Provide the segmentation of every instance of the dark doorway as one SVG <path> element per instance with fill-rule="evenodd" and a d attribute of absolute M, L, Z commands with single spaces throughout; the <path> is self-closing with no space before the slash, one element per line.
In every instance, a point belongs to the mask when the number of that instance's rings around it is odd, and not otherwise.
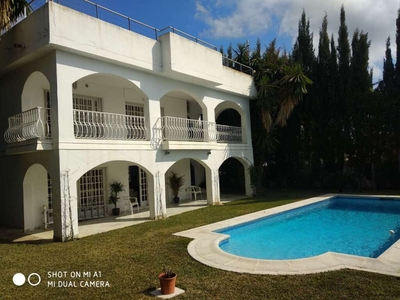
<path fill-rule="evenodd" d="M 241 127 L 241 117 L 239 113 L 234 109 L 226 109 L 219 114 L 216 120 L 216 123 L 222 125 L 227 125 L 232 126 Z"/>
<path fill-rule="evenodd" d="M 242 164 L 237 159 L 233 158 L 229 158 L 223 163 L 219 169 L 219 173 L 220 189 L 221 193 L 226 194 L 245 194 L 245 177 L 244 168 Z"/>

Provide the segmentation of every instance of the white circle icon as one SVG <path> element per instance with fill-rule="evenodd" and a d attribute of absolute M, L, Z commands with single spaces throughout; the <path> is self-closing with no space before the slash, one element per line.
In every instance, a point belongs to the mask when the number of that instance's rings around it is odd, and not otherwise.
<path fill-rule="evenodd" d="M 40 284 L 41 280 L 41 278 L 39 274 L 35 273 L 31 273 L 28 277 L 28 283 L 32 286 L 36 286 Z M 31 281 L 31 278 L 32 276 L 36 276 L 37 277 L 37 281 L 36 283 Z"/>
<path fill-rule="evenodd" d="M 25 278 L 24 274 L 20 273 L 16 273 L 13 277 L 13 283 L 17 286 L 22 286 L 25 282 L 26 279 Z"/>

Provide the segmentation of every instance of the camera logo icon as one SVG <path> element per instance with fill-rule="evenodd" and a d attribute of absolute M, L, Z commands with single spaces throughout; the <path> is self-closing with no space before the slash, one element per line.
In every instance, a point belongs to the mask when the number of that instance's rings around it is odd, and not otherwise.
<path fill-rule="evenodd" d="M 25 275 L 21 273 L 15 273 L 13 277 L 13 282 L 16 286 L 20 286 L 24 285 L 26 281 L 32 286 L 36 286 L 40 284 L 41 280 L 41 278 L 39 274 L 37 273 L 32 273 L 28 276 L 27 281 Z"/>

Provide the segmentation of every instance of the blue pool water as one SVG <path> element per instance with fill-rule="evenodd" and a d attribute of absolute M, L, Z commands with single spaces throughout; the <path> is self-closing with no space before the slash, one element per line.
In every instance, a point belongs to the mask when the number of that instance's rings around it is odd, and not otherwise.
<path fill-rule="evenodd" d="M 240 256 L 252 258 L 281 260 L 303 258 L 319 255 L 329 251 L 375 258 L 381 254 L 400 238 L 400 201 L 391 199 L 385 200 L 378 198 L 350 198 L 336 197 L 327 200 L 232 227 L 216 231 L 230 235 L 229 239 L 220 243 L 220 247 L 223 251 Z M 389 231 L 394 230 L 394 234 Z"/>

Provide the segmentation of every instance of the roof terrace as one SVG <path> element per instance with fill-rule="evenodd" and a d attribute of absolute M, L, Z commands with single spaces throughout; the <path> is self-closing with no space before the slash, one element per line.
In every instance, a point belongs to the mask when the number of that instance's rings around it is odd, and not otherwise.
<path fill-rule="evenodd" d="M 91 1 L 85 0 L 50 0 L 59 4 L 93 17 L 120 27 L 156 40 L 161 36 L 167 33 L 172 32 L 208 48 L 218 51 L 217 47 L 205 41 L 173 27 L 169 26 L 162 29 L 159 29 L 144 23 L 103 6 Z M 222 62 L 223 65 L 244 73 L 251 75 L 253 74 L 253 69 L 249 66 L 238 62 L 223 55 Z M 32 12 L 38 9 L 48 2 L 49 0 L 35 0 L 28 2 L 31 13 Z"/>

